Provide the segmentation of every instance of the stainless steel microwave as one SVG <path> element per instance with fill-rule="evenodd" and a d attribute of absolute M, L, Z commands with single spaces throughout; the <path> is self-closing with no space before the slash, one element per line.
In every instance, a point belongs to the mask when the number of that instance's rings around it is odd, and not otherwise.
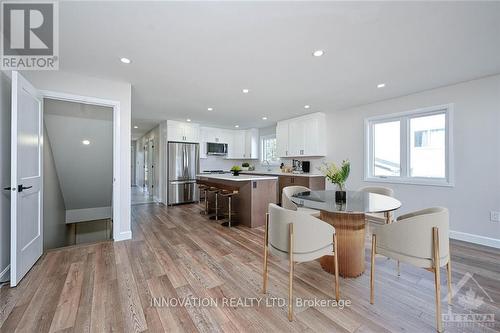
<path fill-rule="evenodd" d="M 215 143 L 207 142 L 207 155 L 215 155 L 222 156 L 227 155 L 228 145 L 224 143 Z"/>

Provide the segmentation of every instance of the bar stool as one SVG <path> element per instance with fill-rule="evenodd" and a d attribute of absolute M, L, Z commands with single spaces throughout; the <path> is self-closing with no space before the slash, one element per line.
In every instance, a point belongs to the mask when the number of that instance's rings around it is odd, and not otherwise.
<path fill-rule="evenodd" d="M 222 191 L 222 190 L 216 187 L 210 186 L 207 191 L 215 195 L 215 214 L 210 216 L 209 218 L 217 221 L 221 215 L 219 215 L 218 198 L 218 197 Z"/>
<path fill-rule="evenodd" d="M 208 215 L 208 198 L 207 198 L 209 186 L 202 184 L 198 184 L 199 190 L 201 194 L 203 192 L 204 205 L 204 209 L 200 211 L 200 214 L 207 215 Z"/>
<path fill-rule="evenodd" d="M 229 191 L 225 190 L 220 194 L 223 198 L 224 197 L 228 198 L 228 221 L 221 224 L 223 226 L 231 227 L 232 225 L 232 200 L 234 196 L 238 195 L 239 192 L 237 190 Z"/>

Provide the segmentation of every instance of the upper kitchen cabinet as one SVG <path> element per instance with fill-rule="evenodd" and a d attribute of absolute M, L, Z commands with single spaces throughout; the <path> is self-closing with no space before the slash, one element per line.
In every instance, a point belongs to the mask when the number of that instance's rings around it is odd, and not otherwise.
<path fill-rule="evenodd" d="M 233 132 L 232 130 L 223 129 L 210 127 L 201 127 L 200 134 L 201 132 L 201 141 L 203 142 L 218 143 L 225 143 L 229 144 L 232 140 Z"/>
<path fill-rule="evenodd" d="M 277 151 L 280 157 L 303 157 L 326 156 L 326 116 L 322 113 L 316 113 L 278 122 L 276 130 L 277 146 Z"/>
<path fill-rule="evenodd" d="M 277 148 L 276 146 L 278 156 L 281 157 L 286 157 L 290 155 L 288 153 L 289 151 L 288 145 L 289 141 L 289 123 L 286 119 L 286 121 L 281 121 L 277 123 L 276 132 L 276 140 Z"/>
<path fill-rule="evenodd" d="M 167 123 L 167 140 L 170 141 L 187 142 L 191 142 L 198 143 L 200 140 L 200 126 L 197 124 L 187 123 L 175 121 L 170 121 L 170 119 Z"/>
<path fill-rule="evenodd" d="M 258 129 L 252 128 L 254 129 L 242 130 L 237 130 L 233 131 L 233 138 L 232 142 L 228 146 L 228 152 L 227 159 L 259 159 L 259 133 Z"/>
<path fill-rule="evenodd" d="M 245 153 L 244 157 L 248 159 L 255 159 L 259 158 L 259 130 L 255 128 L 251 129 L 245 130 Z"/>

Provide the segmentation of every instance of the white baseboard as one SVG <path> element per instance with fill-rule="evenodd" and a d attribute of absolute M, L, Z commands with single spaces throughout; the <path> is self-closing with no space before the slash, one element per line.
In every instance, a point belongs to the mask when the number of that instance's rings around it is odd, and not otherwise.
<path fill-rule="evenodd" d="M 10 280 L 10 264 L 1 272 L 0 273 L 0 282 L 4 282 Z"/>
<path fill-rule="evenodd" d="M 498 239 L 477 235 L 473 234 L 450 230 L 449 232 L 450 238 L 467 242 L 482 245 L 500 249 L 500 239 Z"/>
<path fill-rule="evenodd" d="M 98 220 L 112 218 L 113 214 L 113 210 L 112 207 L 98 207 L 94 208 L 88 208 L 82 209 L 66 210 L 66 223 L 74 223 L 86 221 Z"/>
<path fill-rule="evenodd" d="M 127 232 L 123 232 L 119 233 L 118 237 L 113 240 L 115 241 L 120 241 L 132 239 L 132 232 L 130 231 L 125 231 Z"/>

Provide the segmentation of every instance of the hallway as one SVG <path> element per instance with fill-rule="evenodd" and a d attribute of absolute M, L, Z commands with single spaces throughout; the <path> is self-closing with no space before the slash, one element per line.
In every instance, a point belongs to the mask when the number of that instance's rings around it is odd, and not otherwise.
<path fill-rule="evenodd" d="M 141 187 L 137 186 L 132 186 L 131 189 L 131 204 L 134 205 L 144 204 L 153 203 L 155 202 L 153 196 L 151 195 L 145 190 Z"/>

